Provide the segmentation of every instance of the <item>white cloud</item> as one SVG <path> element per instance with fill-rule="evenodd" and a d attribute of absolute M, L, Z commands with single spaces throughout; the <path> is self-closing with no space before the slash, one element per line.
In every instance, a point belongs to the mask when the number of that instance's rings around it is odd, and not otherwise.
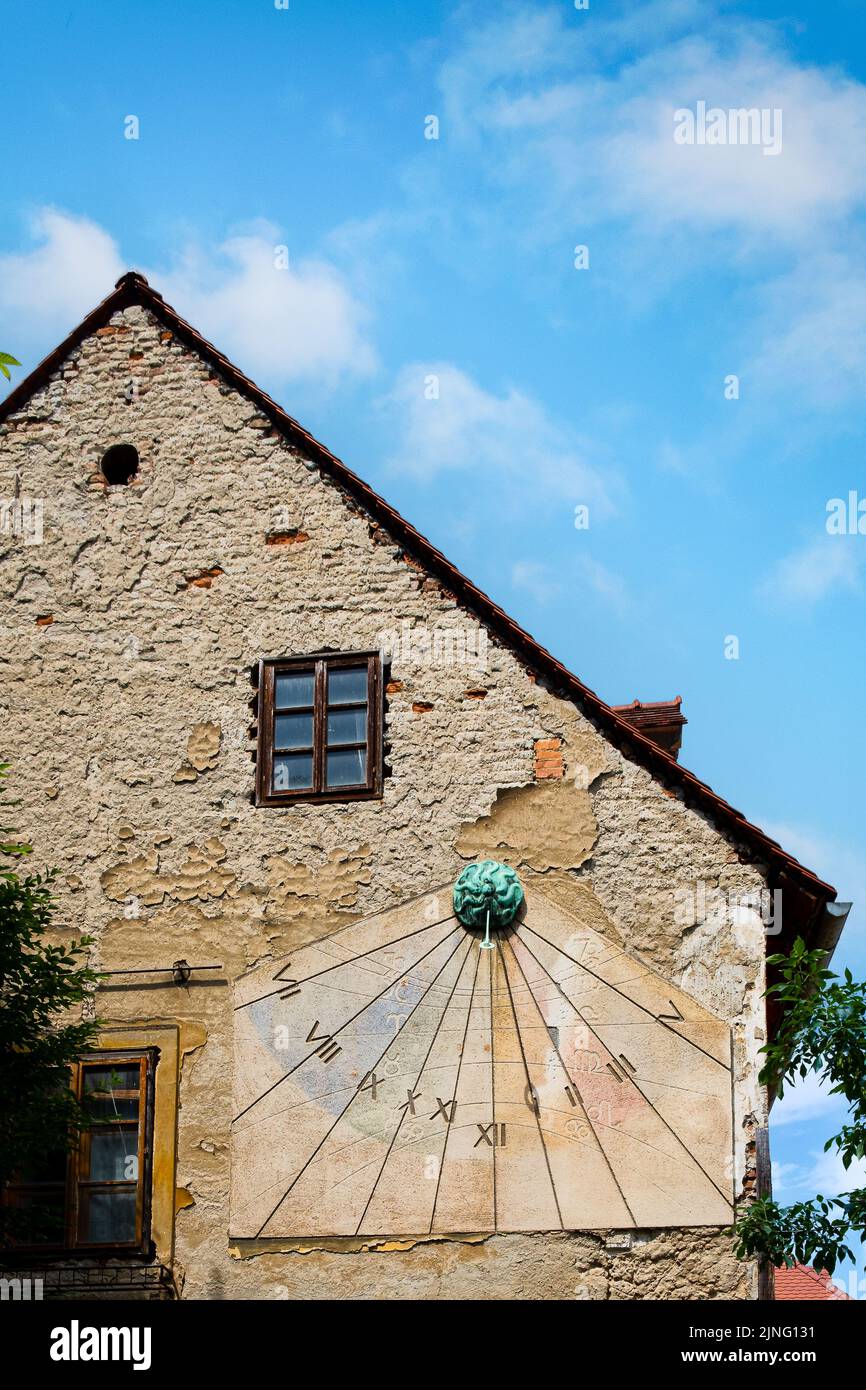
<path fill-rule="evenodd" d="M 808 1151 L 803 1160 L 772 1164 L 774 1195 L 785 1202 L 819 1193 L 830 1197 L 866 1184 L 866 1160 L 854 1160 L 846 1171 L 840 1154 L 834 1148 L 827 1152 L 822 1149 Z M 813 1072 L 790 1088 L 786 1088 L 782 1100 L 776 1102 L 771 1113 L 772 1132 L 785 1125 L 817 1122 L 822 1137 L 837 1133 L 845 1123 L 850 1108 L 846 1098 L 829 1094 L 829 1083 L 821 1084 L 818 1075 Z"/>
<path fill-rule="evenodd" d="M 178 264 L 167 273 L 158 270 L 149 273 L 169 303 L 253 376 L 266 375 L 282 380 L 313 379 L 368 375 L 375 367 L 375 355 L 366 337 L 367 315 L 333 265 L 321 259 L 290 259 L 290 269 L 276 268 L 275 248 L 285 244 L 278 228 L 264 222 L 248 233 L 227 239 L 213 254 L 205 254 L 199 245 L 187 249 Z"/>
<path fill-rule="evenodd" d="M 527 592 L 538 604 L 545 604 L 561 592 L 561 585 L 558 578 L 549 567 L 542 563 L 530 560 L 519 560 L 512 566 L 511 581 L 515 589 Z"/>
<path fill-rule="evenodd" d="M 590 445 L 553 420 L 538 401 L 512 387 L 500 396 L 488 391 L 453 364 L 447 362 L 415 363 L 403 367 L 391 391 L 378 403 L 399 439 L 389 466 L 422 479 L 450 471 L 471 471 L 479 479 L 535 496 L 541 506 L 546 498 L 585 504 L 602 516 L 614 510 L 619 485 L 611 470 L 602 471 Z"/>
<path fill-rule="evenodd" d="M 110 234 L 89 219 L 76 216 L 45 206 L 28 221 L 31 239 L 38 244 L 26 252 L 0 255 L 0 310 L 6 318 L 20 314 L 28 338 L 43 330 L 63 335 L 113 289 L 116 280 L 125 269 L 116 244 Z"/>
<path fill-rule="evenodd" d="M 578 573 L 582 580 L 587 585 L 612 608 L 623 615 L 632 605 L 625 581 L 617 574 L 589 555 L 584 555 L 577 558 Z"/>
<path fill-rule="evenodd" d="M 813 1162 L 804 1184 L 824 1195 L 836 1196 L 840 1193 L 858 1188 L 866 1187 L 866 1159 L 854 1159 L 846 1171 L 841 1156 L 837 1151 L 825 1152 L 819 1151 L 812 1154 Z"/>
<path fill-rule="evenodd" d="M 779 561 L 759 588 L 763 596 L 773 601 L 795 604 L 813 604 L 838 590 L 858 591 L 860 587 L 861 550 L 858 546 L 859 537 L 824 535 L 804 545 Z"/>
<path fill-rule="evenodd" d="M 764 293 L 760 345 L 743 372 L 751 392 L 784 392 L 793 399 L 833 410 L 849 398 L 861 402 L 866 388 L 866 279 L 862 267 L 862 257 L 846 251 L 823 253 L 806 251 L 792 272 L 773 282 Z"/>
<path fill-rule="evenodd" d="M 170 265 L 143 269 L 152 285 L 182 315 L 248 373 L 281 382 L 305 378 L 328 382 L 336 377 L 368 374 L 376 363 L 367 335 L 367 315 L 333 264 L 317 258 L 290 259 L 290 269 L 277 269 L 275 248 L 285 243 L 277 228 L 263 222 L 244 235 L 233 236 L 214 249 L 190 242 Z M 0 256 L 0 312 L 22 317 L 20 337 L 28 341 L 58 337 L 108 294 L 126 267 L 115 239 L 95 222 L 56 209 L 44 208 L 31 220 L 30 231 L 35 245 L 28 251 Z"/>
<path fill-rule="evenodd" d="M 790 1189 L 791 1184 L 795 1182 L 801 1170 L 799 1164 L 778 1162 L 774 1160 L 771 1165 L 771 1173 L 773 1194 L 777 1200 L 781 1199 L 783 1194 Z"/>
<path fill-rule="evenodd" d="M 511 577 L 513 588 L 529 593 L 538 604 L 545 604 L 565 593 L 573 598 L 588 589 L 621 616 L 632 608 L 632 601 L 623 578 L 590 556 L 582 555 L 575 558 L 572 564 L 565 569 L 556 572 L 548 565 L 528 559 L 519 560 L 513 565 Z"/>
<path fill-rule="evenodd" d="M 784 1126 L 836 1115 L 840 1117 L 840 1124 L 848 1108 L 844 1098 L 830 1094 L 828 1083 L 823 1083 L 816 1073 L 811 1072 L 802 1080 L 798 1079 L 795 1085 L 785 1088 L 782 1099 L 774 1104 L 771 1114 L 773 1126 Z M 784 840 L 786 847 L 791 850 L 791 842 Z"/>
<path fill-rule="evenodd" d="M 659 446 L 657 456 L 657 465 L 662 472 L 671 473 L 684 478 L 690 478 L 694 476 L 695 466 L 684 450 L 669 439 L 664 439 Z"/>
<path fill-rule="evenodd" d="M 836 1151 L 811 1150 L 808 1156 L 809 1162 L 774 1165 L 774 1197 L 787 1203 L 793 1200 L 811 1197 L 818 1194 L 831 1197 L 866 1186 L 866 1160 L 853 1160 L 849 1168 L 845 1170 L 840 1154 Z"/>
<path fill-rule="evenodd" d="M 618 128 L 605 141 L 604 157 L 609 175 L 618 172 L 616 205 L 657 225 L 688 222 L 697 228 L 735 227 L 745 232 L 771 233 L 801 244 L 804 233 L 826 219 L 843 218 L 866 199 L 866 170 L 856 151 L 866 135 L 866 88 L 833 72 L 802 68 L 747 31 L 731 46 L 689 38 L 621 72 L 617 87 L 625 99 L 617 114 Z M 673 107 L 696 110 L 699 100 L 724 110 L 754 108 L 780 112 L 781 146 L 779 154 L 767 156 L 760 144 L 678 145 L 673 141 Z"/>
<path fill-rule="evenodd" d="M 590 245 L 594 277 L 636 314 L 673 284 L 709 265 L 767 286 L 768 294 L 754 296 L 735 348 L 754 398 L 781 393 L 797 409 L 812 401 L 831 407 L 843 400 L 860 400 L 866 383 L 866 277 L 851 228 L 866 206 L 866 87 L 837 67 L 800 64 L 780 28 L 729 15 L 697 0 L 665 0 L 633 7 L 622 17 L 576 15 L 569 6 L 515 9 L 462 26 L 460 40 L 440 70 L 445 132 L 471 158 L 474 181 L 486 194 L 467 201 L 470 234 L 483 225 L 489 240 L 507 235 L 543 245 Z M 681 145 L 674 141 L 674 111 L 696 110 L 698 101 L 727 112 L 752 108 L 781 112 L 781 152 L 767 157 L 759 144 Z"/>
<path fill-rule="evenodd" d="M 639 35 L 632 24 L 596 18 L 590 27 L 565 9 L 520 9 L 468 30 L 460 47 L 443 65 L 440 77 L 447 126 L 457 137 L 486 141 L 486 166 L 497 183 L 528 186 L 538 208 L 557 212 L 560 227 L 623 214 L 644 223 L 645 230 L 731 228 L 801 241 L 809 226 L 826 230 L 826 219 L 843 217 L 866 200 L 866 168 L 858 153 L 866 140 L 866 87 L 833 68 L 804 67 L 792 59 L 768 27 L 716 16 L 708 6 L 645 5 Z M 698 101 L 726 110 L 756 107 L 782 110 L 782 150 L 767 157 L 757 144 L 679 145 L 673 140 L 675 110 L 695 107 Z M 704 9 L 698 38 L 692 26 L 698 8 Z"/>

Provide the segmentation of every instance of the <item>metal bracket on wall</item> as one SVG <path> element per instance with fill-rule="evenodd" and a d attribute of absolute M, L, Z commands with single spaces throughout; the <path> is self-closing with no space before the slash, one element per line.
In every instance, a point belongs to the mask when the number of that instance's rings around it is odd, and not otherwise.
<path fill-rule="evenodd" d="M 221 964 L 207 965 L 190 965 L 184 960 L 177 960 L 169 967 L 157 967 L 121 970 L 110 970 L 97 972 L 101 975 L 108 976 L 124 976 L 154 974 L 170 974 L 174 983 L 183 984 L 188 982 L 192 973 L 196 971 L 207 971 L 220 970 L 224 968 Z"/>

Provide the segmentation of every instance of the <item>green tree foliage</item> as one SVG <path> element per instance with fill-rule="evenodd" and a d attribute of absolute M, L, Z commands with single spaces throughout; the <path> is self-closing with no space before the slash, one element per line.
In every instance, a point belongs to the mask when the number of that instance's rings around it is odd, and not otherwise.
<path fill-rule="evenodd" d="M 814 1071 L 829 1084 L 830 1093 L 843 1096 L 849 1105 L 848 1122 L 823 1147 L 840 1153 L 845 1169 L 866 1154 L 866 983 L 856 983 L 848 969 L 841 978 L 825 968 L 826 953 L 820 950 L 807 951 L 803 940 L 798 937 L 789 956 L 775 955 L 767 963 L 779 967 L 779 979 L 766 990 L 784 1007 L 783 1020 L 776 1038 L 762 1049 L 767 1057 L 759 1078 L 781 1097 L 786 1086 Z M 839 1260 L 854 1257 L 847 1240 L 866 1234 L 866 1189 L 860 1188 L 829 1198 L 818 1194 L 814 1199 L 783 1207 L 769 1198 L 758 1199 L 743 1213 L 736 1226 L 738 1257 L 764 1255 L 774 1264 L 811 1263 L 832 1273 Z"/>
<path fill-rule="evenodd" d="M 9 369 L 10 366 L 21 366 L 20 362 L 8 353 L 0 352 L 0 373 L 8 380 L 12 379 Z"/>
<path fill-rule="evenodd" d="M 41 1174 L 51 1156 L 71 1145 L 87 1120 L 69 1085 L 69 1064 L 94 1042 L 99 1023 L 77 1020 L 81 1006 L 100 977 L 83 963 L 92 939 L 80 936 L 64 944 L 47 944 L 45 934 L 57 930 L 55 899 L 51 890 L 53 871 L 46 874 L 18 872 L 32 848 L 13 839 L 14 830 L 0 825 L 0 1187 L 18 1174 Z M 0 1245 L 38 1237 L 47 1215 L 38 1206 L 17 1210 L 0 1206 Z M 0 778 L 7 776 L 8 764 L 0 764 Z M 1 796 L 6 814 L 13 803 Z"/>

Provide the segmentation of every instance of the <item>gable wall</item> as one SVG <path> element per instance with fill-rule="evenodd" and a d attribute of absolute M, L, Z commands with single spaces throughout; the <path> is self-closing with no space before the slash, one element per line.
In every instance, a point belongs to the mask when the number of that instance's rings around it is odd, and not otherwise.
<path fill-rule="evenodd" d="M 753 1272 L 735 1265 L 724 1233 L 650 1233 L 629 1251 L 608 1250 L 604 1235 L 502 1236 L 479 1242 L 442 1241 L 390 1253 L 265 1253 L 236 1258 L 227 1251 L 231 1019 L 229 982 L 253 964 L 358 916 L 453 881 L 468 858 L 487 852 L 537 874 L 610 936 L 735 1025 L 737 1180 L 765 1102 L 756 1081 L 756 1051 L 761 1043 L 764 936 L 759 922 L 687 924 L 675 919 L 674 889 L 755 889 L 764 881 L 709 824 L 608 745 L 574 707 L 545 691 L 509 652 L 490 640 L 485 670 L 393 659 L 387 714 L 390 775 L 382 802 L 272 810 L 254 809 L 249 668 L 263 655 L 377 647 L 384 629 L 475 631 L 476 621 L 384 538 L 244 400 L 154 322 L 146 311 L 133 306 L 81 346 L 48 386 L 0 428 L 0 495 L 45 499 L 43 544 L 0 535 L 4 644 L 1 751 L 12 763 L 18 822 L 44 861 L 58 864 L 65 921 L 96 936 L 95 961 L 105 969 L 220 962 L 225 970 L 185 988 L 128 982 L 100 991 L 99 1014 L 108 1020 L 175 1020 L 187 1025 L 178 1144 L 176 1258 L 191 1296 L 609 1297 L 747 1294 Z M 115 442 L 134 442 L 142 459 L 140 479 L 132 488 L 107 493 L 97 473 L 101 454 Z M 535 784 L 535 743 L 562 739 L 565 776 Z M 267 536 L 295 531 L 294 541 L 268 545 Z"/>

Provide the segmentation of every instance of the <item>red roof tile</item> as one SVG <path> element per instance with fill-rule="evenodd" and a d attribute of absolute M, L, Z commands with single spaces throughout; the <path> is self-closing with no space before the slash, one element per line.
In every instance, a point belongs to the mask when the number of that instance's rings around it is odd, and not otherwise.
<path fill-rule="evenodd" d="M 834 1284 L 826 1270 L 816 1270 L 812 1267 L 797 1263 L 790 1268 L 783 1266 L 775 1268 L 775 1301 L 851 1301 L 849 1296 Z"/>
<path fill-rule="evenodd" d="M 657 720 L 667 722 L 687 722 L 681 711 L 682 696 L 678 696 L 671 700 L 647 702 L 634 699 L 631 703 L 619 705 L 612 705 L 611 708 L 624 717 L 637 723 L 642 720 Z"/>
<path fill-rule="evenodd" d="M 678 696 L 671 701 L 642 702 L 636 699 L 628 705 L 611 705 L 615 713 L 632 726 L 637 729 L 664 751 L 676 758 L 681 747 L 682 729 L 687 722 L 681 711 L 682 696 Z"/>

